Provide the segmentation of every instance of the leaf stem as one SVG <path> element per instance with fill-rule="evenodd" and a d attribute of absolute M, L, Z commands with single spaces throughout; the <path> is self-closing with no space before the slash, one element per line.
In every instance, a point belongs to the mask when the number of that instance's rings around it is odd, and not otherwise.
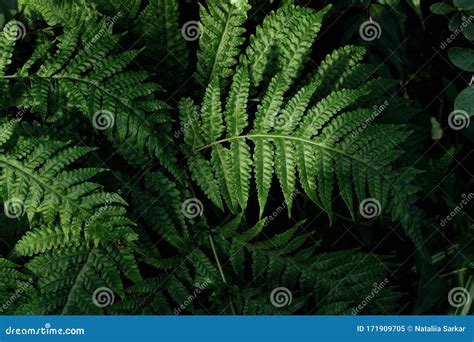
<path fill-rule="evenodd" d="M 227 283 L 226 279 L 218 256 L 217 253 L 213 239 L 211 235 L 209 235 L 209 239 L 212 251 L 218 267 L 222 280 L 226 285 Z M 233 315 L 236 315 L 236 312 L 233 301 L 232 297 L 231 295 L 230 301 L 230 305 Z"/>

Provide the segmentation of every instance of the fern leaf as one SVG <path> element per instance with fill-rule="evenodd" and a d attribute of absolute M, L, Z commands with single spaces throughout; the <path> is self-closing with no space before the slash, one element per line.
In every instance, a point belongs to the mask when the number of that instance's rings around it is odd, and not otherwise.
<path fill-rule="evenodd" d="M 371 109 L 361 107 L 371 99 L 383 97 L 373 80 L 366 81 L 368 68 L 358 66 L 365 52 L 363 48 L 349 46 L 337 50 L 327 57 L 312 76 L 289 97 L 290 88 L 294 84 L 319 29 L 324 15 L 329 8 L 318 12 L 288 4 L 268 16 L 250 39 L 249 46 L 238 65 L 225 105 L 224 122 L 220 110 L 223 91 L 218 89 L 216 80 L 210 81 L 203 99 L 203 129 L 199 135 L 203 143 L 201 147 L 185 146 L 191 159 L 190 167 L 193 177 L 216 205 L 221 207 L 221 197 L 233 213 L 237 213 L 236 200 L 241 209 L 246 209 L 249 195 L 248 185 L 252 180 L 247 168 L 253 164 L 259 207 L 259 216 L 262 217 L 275 172 L 290 216 L 295 192 L 299 184 L 316 205 L 327 213 L 331 222 L 333 217 L 332 203 L 337 190 L 354 218 L 354 193 L 360 203 L 366 199 L 367 194 L 381 203 L 381 214 L 389 214 L 389 210 L 396 210 L 395 218 L 402 222 L 408 235 L 416 238 L 416 244 L 422 250 L 419 227 L 409 220 L 410 209 L 401 206 L 401 198 L 407 199 L 408 193 L 401 194 L 394 181 L 394 170 L 390 167 L 401 155 L 396 146 L 408 137 L 403 133 L 392 142 L 382 132 L 393 129 L 391 125 L 377 125 L 372 123 L 375 115 Z M 273 72 L 269 83 L 260 96 L 261 100 L 254 114 L 248 94 L 257 91 L 265 72 Z M 278 61 L 278 68 L 264 70 L 273 47 L 278 47 L 273 53 Z M 207 163 L 214 165 L 214 171 L 221 186 L 219 195 L 214 176 Z M 284 20 L 291 20 L 292 25 L 285 25 Z M 286 34 L 276 34 L 277 27 Z M 231 158 L 226 145 L 230 145 Z M 269 39 L 273 33 L 277 39 Z M 249 160 L 248 151 L 253 151 Z"/>
<path fill-rule="evenodd" d="M 195 78 L 199 85 L 205 86 L 218 75 L 222 85 L 233 73 L 231 68 L 235 65 L 240 46 L 244 40 L 240 35 L 246 31 L 241 27 L 247 18 L 247 12 L 250 7 L 246 1 L 236 4 L 229 0 L 222 1 L 214 0 L 206 1 L 207 9 L 202 5 L 200 5 L 201 29 L 201 36 L 199 41 L 198 62 Z"/>
<path fill-rule="evenodd" d="M 150 1 L 147 5 L 140 13 L 133 25 L 137 38 L 147 43 L 147 48 L 144 53 L 144 60 L 153 67 L 164 82 L 164 86 L 168 89 L 175 89 L 177 84 L 181 84 L 184 80 L 188 62 L 188 52 L 185 40 L 178 25 L 178 2 L 173 0 L 161 0 L 157 1 Z M 160 61 L 157 66 L 156 61 Z M 173 80 L 173 82 L 166 81 Z"/>
<path fill-rule="evenodd" d="M 139 54 L 141 50 L 130 50 L 119 54 L 114 51 L 121 36 L 112 34 L 110 26 L 103 20 L 98 26 L 91 22 L 85 32 L 78 26 L 66 27 L 62 36 L 58 37 L 57 44 L 40 45 L 31 58 L 17 73 L 9 76 L 13 83 L 10 87 L 15 87 L 15 81 L 27 85 L 27 90 L 18 101 L 32 104 L 31 110 L 40 114 L 45 121 L 54 122 L 61 118 L 65 113 L 55 110 L 66 102 L 67 109 L 78 109 L 91 123 L 91 128 L 102 132 L 112 141 L 120 153 L 135 167 L 152 158 L 158 158 L 164 167 L 178 178 L 182 175 L 176 164 L 176 160 L 168 133 L 170 129 L 170 119 L 164 110 L 168 108 L 166 104 L 156 99 L 153 94 L 161 88 L 155 83 L 143 82 L 148 76 L 145 72 L 124 71 Z M 33 63 L 40 63 L 38 73 L 33 73 L 30 68 Z M 86 47 L 78 49 L 81 45 Z M 88 45 L 93 44 L 93 49 Z"/>

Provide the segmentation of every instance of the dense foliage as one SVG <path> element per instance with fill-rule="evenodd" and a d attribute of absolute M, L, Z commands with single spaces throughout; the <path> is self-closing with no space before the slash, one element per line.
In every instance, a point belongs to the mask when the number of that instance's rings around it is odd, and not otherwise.
<path fill-rule="evenodd" d="M 474 69 L 474 6 L 471 1 L 455 0 L 424 7 L 414 0 L 342 0 L 317 2 L 282 0 L 208 0 L 203 2 L 167 0 L 18 0 L 0 5 L 0 106 L 0 201 L 4 209 L 0 219 L 0 313 L 10 314 L 469 314 L 472 310 L 474 256 L 472 211 L 472 154 L 474 98 L 471 74 Z"/>

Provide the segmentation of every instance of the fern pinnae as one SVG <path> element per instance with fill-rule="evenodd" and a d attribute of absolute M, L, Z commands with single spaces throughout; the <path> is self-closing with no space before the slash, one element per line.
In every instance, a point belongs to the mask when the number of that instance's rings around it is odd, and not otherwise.
<path fill-rule="evenodd" d="M 288 215 L 291 216 L 291 211 L 293 199 L 293 194 L 295 190 L 296 181 L 295 174 L 295 166 L 296 166 L 294 145 L 292 141 L 281 139 L 276 139 L 274 142 L 276 152 L 275 159 L 275 168 L 276 174 L 279 180 L 280 185 L 284 195 L 285 201 L 288 207 Z"/>
<path fill-rule="evenodd" d="M 113 115 L 113 123 L 111 128 L 104 133 L 111 140 L 122 155 L 133 165 L 138 165 L 145 159 L 156 157 L 173 174 L 179 179 L 183 177 L 176 164 L 176 158 L 171 149 L 169 137 L 163 133 L 169 129 L 170 119 L 165 111 L 168 106 L 154 98 L 154 93 L 162 88 L 153 82 L 143 82 L 148 76 L 145 72 L 123 71 L 144 49 L 134 49 L 121 53 L 113 53 L 122 34 L 113 34 L 110 26 L 103 20 L 97 25 L 90 23 L 85 31 L 79 27 L 66 27 L 57 44 L 48 45 L 49 50 L 40 45 L 38 52 L 34 51 L 32 57 L 17 73 L 3 77 L 28 84 L 26 92 L 20 100 L 32 103 L 31 111 L 40 114 L 44 121 L 56 122 L 61 116 L 63 112 L 51 113 L 50 98 L 56 99 L 62 96 L 68 99 L 67 109 L 78 108 L 88 119 L 93 120 L 93 115 L 107 111 Z M 31 67 L 35 63 L 41 64 L 37 73 L 32 72 Z M 93 49 L 86 45 L 92 41 L 94 44 Z M 156 129 L 157 124 L 163 124 L 161 130 Z M 81 44 L 86 46 L 80 49 L 76 49 Z M 58 94 L 53 98 L 52 93 Z M 102 32 L 99 36 L 96 31 Z M 53 47 L 57 50 L 52 53 Z"/>
<path fill-rule="evenodd" d="M 230 174 L 231 168 L 230 159 L 231 157 L 230 152 L 231 151 L 220 145 L 213 149 L 212 151 L 211 163 L 220 185 L 221 192 L 226 202 L 229 206 L 229 208 L 233 213 L 237 213 L 236 202 L 234 195 L 235 183 L 234 184 L 235 178 Z"/>
<path fill-rule="evenodd" d="M 228 254 L 231 268 L 226 269 L 231 273 L 229 278 L 235 278 L 232 272 L 236 275 L 239 282 L 246 281 L 259 287 L 259 291 L 254 291 L 261 294 L 262 288 L 270 291 L 277 286 L 284 286 L 291 290 L 296 303 L 289 308 L 290 312 L 298 311 L 307 301 L 316 300 L 317 313 L 322 314 L 335 310 L 340 313 L 348 312 L 352 308 L 357 306 L 359 298 L 364 298 L 366 290 L 372 288 L 374 281 L 379 282 L 385 275 L 387 270 L 378 259 L 369 254 L 363 253 L 356 250 L 346 250 L 337 252 L 321 253 L 317 251 L 319 242 L 314 240 L 311 234 L 301 231 L 302 222 L 283 232 L 268 238 L 263 230 L 265 226 L 265 220 L 261 220 L 254 227 L 241 229 L 235 226 L 231 229 L 225 230 L 225 238 L 231 240 L 231 247 L 222 252 Z M 257 312 L 265 312 L 269 314 L 281 314 L 281 310 L 276 312 L 267 306 L 267 300 L 252 297 L 253 292 L 249 287 L 248 292 L 243 291 L 238 293 L 235 299 L 237 312 L 242 313 L 250 312 L 250 306 Z M 395 307 L 395 302 L 400 296 L 392 287 L 386 287 L 380 294 L 387 300 L 386 305 Z M 347 293 L 355 298 L 347 300 Z M 247 268 L 251 272 L 249 277 L 246 272 Z M 307 294 L 299 297 L 300 291 Z"/>
<path fill-rule="evenodd" d="M 159 0 L 157 1 L 150 1 L 143 9 L 133 23 L 133 32 L 135 32 L 138 40 L 142 40 L 147 42 L 147 48 L 144 52 L 144 61 L 154 67 L 160 79 L 164 80 L 167 89 L 175 89 L 176 84 L 182 84 L 186 75 L 189 53 L 186 44 L 187 43 L 182 34 L 182 30 L 179 24 L 179 5 L 177 1 L 173 0 Z M 141 1 L 138 1 L 137 7 L 140 8 Z M 162 62 L 155 66 L 157 60 Z M 173 82 L 167 81 L 168 80 L 173 80 Z"/>
<path fill-rule="evenodd" d="M 221 135 L 224 129 L 223 122 L 221 103 L 219 85 L 218 78 L 215 78 L 209 85 L 207 89 L 205 94 L 201 112 L 202 130 L 203 134 L 205 138 L 205 142 L 210 143 L 218 139 Z"/>
<path fill-rule="evenodd" d="M 271 185 L 274 168 L 274 147 L 270 142 L 262 138 L 258 139 L 254 139 L 255 147 L 253 156 L 254 160 L 253 162 L 254 166 L 255 180 L 258 194 L 259 208 L 259 218 L 261 218 L 263 214 L 268 195 Z"/>
<path fill-rule="evenodd" d="M 232 76 L 233 72 L 231 68 L 235 65 L 237 57 L 239 53 L 239 48 L 245 39 L 240 35 L 246 31 L 241 27 L 247 18 L 247 13 L 250 8 L 247 0 L 243 1 L 239 4 L 228 1 L 211 0 L 206 2 L 207 8 L 200 4 L 200 12 L 202 33 L 199 40 L 198 63 L 195 78 L 199 85 L 204 87 L 218 75 L 220 86 L 224 85 L 228 77 Z"/>
<path fill-rule="evenodd" d="M 255 0 L 198 0 L 199 17 L 183 24 L 187 9 L 174 0 L 130 0 L 127 7 L 109 0 L 18 0 L 22 10 L 15 16 L 28 26 L 25 39 L 12 40 L 7 31 L 0 32 L 0 104 L 17 117 L 0 119 L 0 201 L 8 209 L 12 201 L 20 202 L 21 218 L 0 218 L 0 223 L 12 228 L 4 231 L 8 257 L 19 264 L 0 258 L 0 302 L 8 301 L 12 293 L 27 280 L 33 285 L 7 309 L 8 314 L 244 314 L 351 314 L 388 272 L 392 263 L 356 249 L 327 252 L 327 242 L 338 235 L 338 219 L 381 228 L 393 222 L 400 225 L 421 256 L 426 256 L 421 228 L 424 213 L 417 209 L 419 187 L 418 170 L 406 166 L 415 160 L 412 146 L 406 155 L 402 150 L 412 133 L 404 125 L 416 112 L 407 99 L 396 97 L 401 83 L 378 76 L 378 65 L 364 64 L 365 48 L 356 46 L 341 47 L 319 60 L 312 48 L 331 5 L 317 11 L 289 0 L 272 1 L 264 8 L 276 8 L 268 13 L 249 12 Z M 370 300 L 362 314 L 396 310 L 400 294 L 390 285 Z M 124 197 L 105 191 L 100 179 L 113 189 L 114 179 L 102 175 L 109 170 L 96 166 L 102 156 L 121 170 L 115 174 L 129 189 Z M 286 308 L 275 308 L 268 299 L 274 289 L 284 287 L 291 291 L 294 300 Z M 106 287 L 116 294 L 115 304 L 99 309 L 90 298 L 96 289 Z M 317 227 L 304 220 L 293 227 L 284 227 L 285 218 L 273 220 L 282 208 L 290 215 L 313 215 Z M 361 203 L 369 199 L 379 203 L 378 217 L 363 215 Z M 187 36 L 186 25 L 199 23 L 195 44 Z M 113 119 L 104 130 L 93 119 L 105 113 Z M 189 200 L 200 205 L 196 213 L 185 212 Z M 83 141 L 98 141 L 98 156 L 94 147 L 83 147 Z M 197 47 L 197 58 L 190 58 L 187 45 Z M 320 228 L 328 220 L 329 228 L 321 241 Z M 226 212 L 231 214 L 220 226 L 213 225 Z M 266 210 L 279 204 L 272 218 Z M 198 292 L 200 298 L 192 303 L 188 298 Z M 196 87 L 183 81 L 187 75 Z M 258 207 L 258 223 L 253 216 Z M 339 211 L 349 211 L 351 219 Z"/>
<path fill-rule="evenodd" d="M 215 205 L 223 210 L 223 205 L 222 198 L 220 192 L 218 183 L 215 177 L 214 172 L 208 160 L 204 159 L 201 155 L 195 155 L 188 158 L 188 164 L 191 170 L 191 175 L 194 181 L 201 187 L 204 192 Z"/>
<path fill-rule="evenodd" d="M 249 166 L 253 166 L 259 206 L 259 216 L 262 217 L 273 177 L 275 172 L 290 215 L 298 178 L 300 185 L 313 202 L 326 212 L 332 222 L 332 205 L 335 190 L 339 189 L 341 196 L 351 215 L 355 219 L 353 194 L 361 203 L 368 193 L 382 202 L 385 210 L 390 210 L 389 193 L 396 192 L 387 165 L 394 162 L 400 155 L 394 144 L 387 144 L 385 137 L 374 129 L 360 129 L 373 115 L 372 110 L 357 107 L 374 96 L 375 80 L 360 84 L 366 68 L 356 69 L 365 52 L 363 48 L 351 46 L 339 49 L 328 56 L 304 86 L 299 88 L 289 100 L 285 102 L 285 96 L 295 79 L 319 29 L 320 24 L 305 32 L 295 32 L 273 42 L 281 45 L 279 59 L 281 66 L 272 77 L 252 120 L 247 114 L 249 100 L 248 95 L 263 76 L 255 67 L 265 55 L 266 30 L 273 31 L 272 25 L 291 13 L 295 13 L 295 19 L 301 27 L 308 27 L 311 18 L 319 23 L 327 9 L 316 13 L 290 6 L 284 7 L 268 17 L 250 40 L 249 48 L 237 67 L 225 106 L 223 123 L 220 111 L 220 97 L 216 89 L 216 81 L 211 81 L 206 91 L 203 103 L 206 127 L 201 135 L 205 143 L 199 147 L 191 148 L 191 159 L 203 158 L 199 163 L 206 164 L 206 149 L 210 150 L 214 173 L 207 166 L 201 170 L 191 169 L 193 173 L 201 172 L 214 183 L 216 175 L 223 187 L 219 196 L 215 186 L 203 189 L 211 200 L 220 207 L 222 197 L 232 212 L 236 212 L 236 200 L 230 195 L 235 193 L 240 208 L 245 208 L 248 197 Z M 410 224 L 404 228 L 419 242 L 419 229 Z M 216 109 L 213 121 L 209 109 L 212 102 Z M 229 149 L 217 146 L 230 144 L 232 157 L 228 157 Z M 358 85 L 356 89 L 340 87 L 345 84 Z M 230 172 L 223 172 L 222 165 L 228 165 Z M 250 161 L 247 155 L 253 150 Z M 239 91 L 243 92 L 240 97 L 235 94 Z M 262 47 L 262 51 L 257 51 L 256 47 Z M 355 81 L 347 83 L 353 76 Z M 348 76 L 341 78 L 345 71 Z M 220 129 L 212 128 L 211 123 Z M 215 100 L 211 102 L 213 92 Z M 352 137 L 357 135 L 357 142 Z"/>
<path fill-rule="evenodd" d="M 250 82 L 248 71 L 245 67 L 240 67 L 236 72 L 233 78 L 232 87 L 230 91 L 224 115 L 227 128 L 227 136 L 237 136 L 241 134 L 248 124 L 248 116 L 246 112 L 246 106 L 248 101 Z M 241 208 L 245 210 L 247 203 L 247 199 L 249 192 L 249 185 L 251 174 L 250 172 L 252 163 L 250 153 L 250 148 L 242 141 L 235 141 L 230 143 L 231 158 L 234 165 L 240 165 L 240 167 L 233 169 L 234 192 Z"/>

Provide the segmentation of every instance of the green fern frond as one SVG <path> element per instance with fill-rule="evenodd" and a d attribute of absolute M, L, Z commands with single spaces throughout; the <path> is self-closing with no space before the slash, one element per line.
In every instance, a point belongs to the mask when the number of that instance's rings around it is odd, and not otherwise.
<path fill-rule="evenodd" d="M 72 27 L 79 25 L 85 20 L 92 20 L 97 17 L 97 13 L 89 1 L 83 0 L 19 0 L 19 4 L 20 8 L 25 9 L 27 15 L 31 13 L 44 18 L 44 19 L 50 26 L 61 25 Z M 74 6 L 80 6 L 81 10 L 80 14 L 73 10 Z"/>
<path fill-rule="evenodd" d="M 136 216 L 147 222 L 157 234 L 171 245 L 177 248 L 183 248 L 184 241 L 189 238 L 189 229 L 190 219 L 184 216 L 182 204 L 189 195 L 185 189 L 181 189 L 177 184 L 160 172 L 148 173 L 144 178 L 143 188 L 133 193 L 133 202 L 136 213 Z"/>
<path fill-rule="evenodd" d="M 112 19 L 114 15 L 118 15 L 126 20 L 130 20 L 136 17 L 140 12 L 142 1 L 140 0 L 130 0 L 125 3 L 119 2 L 112 0 L 94 0 L 93 4 L 99 12 L 109 15 Z"/>
<path fill-rule="evenodd" d="M 101 248 L 91 248 L 85 245 L 56 250 L 42 254 L 32 259 L 26 266 L 28 270 L 39 276 L 39 294 L 29 305 L 33 312 L 44 314 L 102 314 L 102 308 L 94 300 L 94 294 L 98 289 L 105 288 L 110 289 L 121 297 L 125 297 L 120 266 L 115 264 L 114 261 L 106 250 Z M 111 301 L 115 301 L 115 295 L 111 295 Z"/>
<path fill-rule="evenodd" d="M 229 0 L 222 1 L 216 0 L 205 1 L 207 8 L 200 4 L 200 16 L 201 20 L 197 70 L 195 76 L 196 81 L 200 86 L 204 87 L 218 75 L 222 86 L 225 82 L 233 73 L 232 68 L 236 63 L 240 45 L 244 42 L 244 38 L 240 36 L 246 31 L 241 27 L 247 18 L 247 13 L 250 8 L 247 1 L 233 2 Z"/>
<path fill-rule="evenodd" d="M 22 271 L 21 266 L 1 257 L 0 260 L 0 299 L 2 302 L 2 306 L 0 306 L 0 315 L 14 314 L 21 310 L 22 306 L 27 305 L 30 299 L 35 296 L 36 291 L 33 285 L 34 281 L 33 276 Z"/>
<path fill-rule="evenodd" d="M 158 75 L 167 89 L 174 89 L 184 81 L 184 77 L 188 68 L 188 57 L 189 53 L 186 46 L 186 41 L 183 36 L 182 32 L 182 28 L 178 26 L 178 2 L 174 0 L 161 0 L 157 1 L 150 1 L 146 7 L 141 11 L 134 24 L 134 32 L 138 35 L 140 40 L 146 42 L 148 48 L 144 51 L 144 57 L 148 63 L 153 63 L 152 68 L 156 70 Z"/>
<path fill-rule="evenodd" d="M 0 182 L 2 186 L 2 197 L 5 202 L 5 211 L 11 210 L 11 215 L 18 217 L 25 214 L 34 229 L 27 233 L 17 244 L 16 251 L 22 255 L 32 255 L 70 244 L 78 244 L 84 241 L 102 243 L 126 237 L 128 241 L 134 241 L 135 235 L 125 231 L 133 223 L 125 217 L 124 200 L 117 194 L 103 192 L 98 184 L 91 182 L 91 178 L 105 170 L 97 168 L 91 168 L 68 170 L 68 166 L 93 150 L 86 147 L 70 147 L 61 142 L 32 140 L 20 138 L 19 143 L 12 149 L 0 156 Z M 99 230 L 95 227 L 103 225 L 107 229 Z"/>
<path fill-rule="evenodd" d="M 121 273 L 136 282 L 141 279 L 132 251 L 137 237 L 131 227 L 135 224 L 126 217 L 125 202 L 118 194 L 104 192 L 100 186 L 92 181 L 93 177 L 105 170 L 97 168 L 82 168 L 70 169 L 70 165 L 75 163 L 94 149 L 84 147 L 70 147 L 63 142 L 26 138 L 13 132 L 12 123 L 2 125 L 2 142 L 15 135 L 16 143 L 4 152 L 0 157 L 0 183 L 7 217 L 18 218 L 25 214 L 31 227 L 17 243 L 12 255 L 16 257 L 33 257 L 26 268 L 39 279 L 39 291 L 24 309 L 27 311 L 49 313 L 98 313 L 102 310 L 93 303 L 92 296 L 96 289 L 105 286 L 123 297 L 124 291 Z M 121 242 L 121 248 L 115 247 L 117 241 Z"/>
<path fill-rule="evenodd" d="M 165 111 L 168 107 L 165 103 L 156 99 L 154 93 L 161 88 L 157 84 L 145 81 L 148 77 L 146 72 L 125 70 L 141 51 L 132 49 L 125 52 L 115 53 L 121 35 L 113 35 L 108 24 L 103 19 L 100 25 L 90 24 L 86 30 L 81 30 L 81 26 L 66 28 L 64 34 L 58 37 L 55 44 L 40 45 L 33 53 L 31 57 L 18 72 L 4 77 L 11 82 L 10 87 L 26 85 L 25 93 L 17 101 L 21 103 L 31 103 L 31 111 L 40 114 L 44 121 L 54 122 L 65 116 L 68 111 L 79 110 L 92 122 L 91 129 L 102 130 L 131 165 L 139 166 L 151 158 L 156 158 L 171 172 L 178 178 L 182 176 L 176 165 L 176 160 L 172 147 L 173 143 L 169 135 L 170 127 L 170 119 Z M 38 72 L 31 69 L 33 65 L 40 63 Z"/>
<path fill-rule="evenodd" d="M 252 292 L 241 291 L 236 297 L 238 311 L 242 310 L 242 314 L 288 314 L 297 312 L 306 303 L 313 302 L 316 308 L 310 314 L 325 314 L 330 313 L 349 314 L 370 294 L 375 284 L 383 283 L 380 295 L 367 307 L 365 312 L 379 312 L 378 302 L 383 303 L 383 308 L 388 311 L 395 309 L 400 295 L 385 277 L 387 270 L 383 260 L 372 254 L 363 253 L 356 250 L 348 250 L 337 252 L 318 252 L 319 241 L 314 240 L 312 234 L 301 230 L 301 224 L 286 230 L 282 233 L 268 237 L 264 230 L 266 220 L 261 220 L 254 227 L 248 228 L 233 224 L 232 228 L 221 228 L 215 238 L 220 252 L 229 258 L 223 263 L 228 265 L 225 270 L 228 279 L 237 283 L 244 282 L 260 289 L 256 298 Z M 288 307 L 278 308 L 272 305 L 270 299 L 272 289 L 284 287 L 292 293 L 293 301 Z"/>
<path fill-rule="evenodd" d="M 222 110 L 221 97 L 216 78 L 210 82 L 203 99 L 201 117 L 195 120 L 195 126 L 205 127 L 200 133 L 195 129 L 185 133 L 185 142 L 194 141 L 188 147 L 191 173 L 208 197 L 220 208 L 224 201 L 233 213 L 246 208 L 251 179 L 255 182 L 262 217 L 275 172 L 290 215 L 298 180 L 306 195 L 327 213 L 332 222 L 334 191 L 339 191 L 351 214 L 355 219 L 354 196 L 361 202 L 372 197 L 379 203 L 378 214 L 395 213 L 393 217 L 402 222 L 407 233 L 421 250 L 422 242 L 420 230 L 410 219 L 413 211 L 401 203 L 414 203 L 414 192 L 401 189 L 395 181 L 400 178 L 392 166 L 401 154 L 397 147 L 409 134 L 400 132 L 399 127 L 372 123 L 378 114 L 371 108 L 359 107 L 370 99 L 379 101 L 379 84 L 384 80 L 375 80 L 361 83 L 367 72 L 356 69 L 364 54 L 363 48 L 349 46 L 335 51 L 322 62 L 319 68 L 294 95 L 287 97 L 321 24 L 322 18 L 328 9 L 318 12 L 294 6 L 286 6 L 269 16 L 250 41 L 249 47 L 234 75 L 230 92 L 225 103 L 225 114 Z M 253 91 L 262 78 L 266 58 L 265 47 L 274 24 L 290 16 L 295 24 L 286 34 L 271 44 L 279 44 L 278 55 L 279 67 L 263 94 L 254 115 L 247 94 Z M 388 89 L 392 83 L 388 81 L 382 89 Z M 252 165 L 255 175 L 249 174 Z M 198 142 L 202 143 L 201 147 L 195 147 Z"/>

